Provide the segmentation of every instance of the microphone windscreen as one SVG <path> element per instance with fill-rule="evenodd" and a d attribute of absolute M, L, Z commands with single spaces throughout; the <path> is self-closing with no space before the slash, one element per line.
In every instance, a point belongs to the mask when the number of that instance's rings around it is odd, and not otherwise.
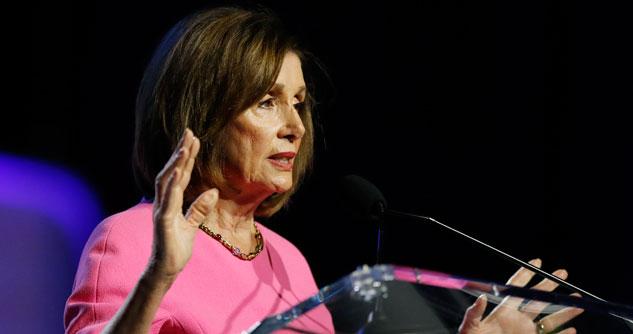
<path fill-rule="evenodd" d="M 348 175 L 340 179 L 339 186 L 339 200 L 342 207 L 353 214 L 356 218 L 364 220 L 378 221 L 382 220 L 382 216 L 387 207 L 387 202 L 383 195 L 377 187 L 362 177 L 355 175 Z"/>

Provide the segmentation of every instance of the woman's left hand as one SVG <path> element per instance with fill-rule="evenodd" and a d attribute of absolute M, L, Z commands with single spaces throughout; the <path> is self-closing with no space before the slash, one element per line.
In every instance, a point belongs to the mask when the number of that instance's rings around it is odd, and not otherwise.
<path fill-rule="evenodd" d="M 506 334 L 521 333 L 549 333 L 557 330 L 566 323 L 583 312 L 582 309 L 567 307 L 544 317 L 537 322 L 533 322 L 539 314 L 548 304 L 543 302 L 531 301 L 521 309 L 522 298 L 513 297 L 505 299 L 492 310 L 490 314 L 483 318 L 487 303 L 486 296 L 482 295 L 467 310 L 459 330 L 460 334 L 485 334 L 500 333 Z M 526 286 L 535 273 L 522 267 L 508 280 L 507 285 L 522 287 Z M 553 291 L 559 284 L 550 280 L 544 279 L 532 288 L 544 291 Z M 552 273 L 562 279 L 566 279 L 568 275 L 566 270 L 561 269 Z M 569 334 L 576 333 L 575 328 L 571 327 L 557 332 L 561 334 Z M 541 259 L 534 259 L 529 263 L 540 268 L 541 264 Z"/>

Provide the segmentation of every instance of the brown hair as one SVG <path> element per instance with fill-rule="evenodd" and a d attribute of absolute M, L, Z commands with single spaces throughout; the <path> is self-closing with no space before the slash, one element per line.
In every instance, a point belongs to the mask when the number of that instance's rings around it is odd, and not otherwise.
<path fill-rule="evenodd" d="M 189 127 L 200 140 L 201 145 L 190 184 L 185 193 L 185 201 L 188 206 L 203 190 L 226 183 L 222 171 L 225 160 L 225 139 L 224 132 L 227 124 L 245 110 L 259 101 L 273 85 L 278 75 L 285 55 L 292 51 L 305 61 L 305 53 L 300 50 L 294 39 L 285 33 L 277 17 L 266 9 L 249 10 L 223 7 L 196 13 L 178 22 L 163 39 L 145 71 L 137 96 L 135 141 L 133 153 L 133 166 L 135 178 L 144 196 L 153 199 L 155 178 L 169 158 L 185 128 Z M 287 192 L 272 195 L 261 204 L 255 213 L 259 216 L 270 216 L 279 210 L 287 201 L 311 166 L 313 153 L 312 99 L 308 93 L 305 106 L 300 115 L 306 130 L 293 167 L 293 188 Z"/>

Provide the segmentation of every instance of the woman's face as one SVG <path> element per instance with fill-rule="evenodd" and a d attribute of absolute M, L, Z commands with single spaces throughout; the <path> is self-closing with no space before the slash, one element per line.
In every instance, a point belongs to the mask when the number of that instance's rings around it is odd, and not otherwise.
<path fill-rule="evenodd" d="M 230 122 L 227 128 L 228 143 L 227 148 L 228 163 L 224 172 L 225 178 L 231 186 L 242 192 L 254 191 L 273 192 L 283 192 L 288 190 L 293 186 L 292 171 L 294 158 L 299 149 L 305 129 L 299 114 L 303 106 L 306 90 L 300 60 L 296 54 L 289 52 L 284 58 L 280 72 L 272 89 L 255 105 L 242 112 L 237 118 Z"/>

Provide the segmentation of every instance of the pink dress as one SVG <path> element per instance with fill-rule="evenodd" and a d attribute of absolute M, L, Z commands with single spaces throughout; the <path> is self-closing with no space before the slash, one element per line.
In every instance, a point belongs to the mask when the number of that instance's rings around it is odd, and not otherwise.
<path fill-rule="evenodd" d="M 200 231 L 196 237 L 192 258 L 165 296 L 151 326 L 150 333 L 240 333 L 265 317 L 285 310 L 316 293 L 317 287 L 307 262 L 298 249 L 284 238 L 258 223 L 264 242 L 264 250 L 253 261 L 243 261 L 233 255 L 217 241 Z M 141 203 L 131 208 L 107 218 L 96 227 L 84 249 L 76 275 L 72 293 L 66 304 L 64 322 L 67 333 L 98 333 L 119 309 L 145 269 L 151 252 L 152 234 L 152 203 Z M 309 332 L 334 333 L 331 316 L 325 307 L 321 306 L 308 313 L 306 318 L 295 321 L 293 325 Z"/>

